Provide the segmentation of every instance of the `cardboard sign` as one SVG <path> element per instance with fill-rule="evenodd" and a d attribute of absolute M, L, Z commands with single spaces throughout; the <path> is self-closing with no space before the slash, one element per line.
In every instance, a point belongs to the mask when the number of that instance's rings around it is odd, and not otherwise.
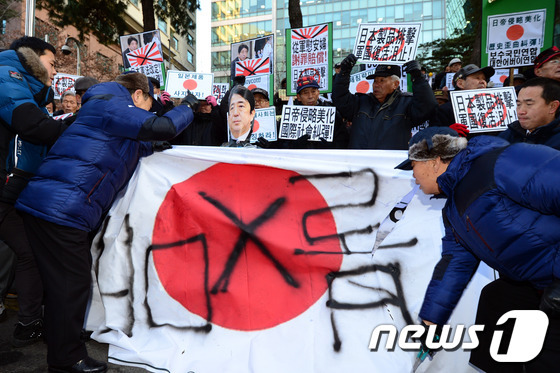
<path fill-rule="evenodd" d="M 494 84 L 493 88 L 497 88 L 505 86 L 504 85 L 504 81 L 509 77 L 510 71 L 509 69 L 495 69 L 495 73 L 490 79 L 490 81 L 494 83 Z M 519 70 L 518 69 L 514 69 L 514 74 L 518 74 Z"/>
<path fill-rule="evenodd" d="M 189 92 L 194 95 L 200 100 L 204 99 L 208 96 L 213 94 L 213 82 L 214 74 L 191 72 L 169 70 L 167 74 L 167 90 L 171 97 L 176 97 L 181 98 L 186 96 Z"/>
<path fill-rule="evenodd" d="M 321 93 L 327 93 L 332 91 L 332 23 L 326 23 L 309 27 L 286 30 L 287 50 L 287 94 L 291 96 L 296 94 L 297 83 L 298 79 L 307 76 L 311 76 L 319 83 Z"/>
<path fill-rule="evenodd" d="M 261 75 L 257 76 L 247 77 L 245 81 L 245 87 L 246 87 L 250 90 L 254 89 L 255 88 L 260 88 L 266 90 L 269 94 L 269 98 L 273 97 L 273 93 L 271 89 L 271 81 L 272 79 L 270 74 L 268 75 Z"/>
<path fill-rule="evenodd" d="M 267 35 L 263 37 L 231 44 L 231 77 L 238 76 L 247 76 L 265 74 L 271 74 L 274 70 L 274 35 Z"/>
<path fill-rule="evenodd" d="M 321 141 L 322 138 L 328 142 L 333 142 L 334 127 L 336 116 L 336 108 L 328 106 L 304 106 L 284 105 L 282 111 L 280 129 L 280 139 L 296 140 L 305 134 L 309 135 L 309 141 Z"/>
<path fill-rule="evenodd" d="M 212 90 L 212 94 L 216 99 L 218 104 L 220 104 L 222 99 L 229 88 L 229 84 L 225 83 L 214 83 L 213 86 Z"/>
<path fill-rule="evenodd" d="M 504 87 L 492 89 L 457 91 L 450 92 L 450 97 L 453 107 L 456 122 L 466 125 L 469 129 L 470 133 L 474 133 L 505 130 L 509 124 L 517 120 L 516 103 L 516 95 L 514 87 Z"/>
<path fill-rule="evenodd" d="M 353 52 L 360 62 L 367 63 L 384 63 L 391 62 L 397 64 L 403 64 L 415 58 L 421 25 L 420 23 L 379 24 L 361 23 L 359 27 L 358 33 L 354 47 Z"/>
<path fill-rule="evenodd" d="M 153 64 L 137 66 L 131 66 L 129 70 L 132 70 L 143 74 L 149 77 L 152 77 L 156 79 L 160 82 L 160 87 L 163 91 L 165 87 L 165 66 L 163 62 L 159 64 Z"/>
<path fill-rule="evenodd" d="M 539 53 L 544 44 L 544 38 L 546 15 L 546 8 L 532 11 L 504 14 L 489 16 L 488 18 L 486 51 L 488 55 L 488 65 L 497 68 L 505 68 L 519 66 L 528 66 L 533 64 L 534 59 Z"/>
<path fill-rule="evenodd" d="M 258 138 L 262 137 L 269 141 L 277 141 L 276 111 L 275 107 L 270 107 L 272 108 L 258 109 L 255 110 L 256 113 L 254 121 L 253 130 L 250 141 L 251 143 L 255 143 L 258 139 Z"/>
<path fill-rule="evenodd" d="M 163 60 L 160 32 L 158 29 L 146 32 L 120 36 L 120 41 L 124 66 L 125 70 L 130 71 L 130 70 L 145 74 L 146 76 L 156 78 L 160 83 L 160 87 L 163 91 L 166 87 L 165 86 L 166 69 Z"/>
<path fill-rule="evenodd" d="M 54 99 L 60 99 L 64 92 L 69 90 L 75 93 L 74 86 L 76 80 L 81 77 L 77 75 L 63 74 L 55 74 L 54 80 L 53 78 L 52 88 L 54 92 Z"/>

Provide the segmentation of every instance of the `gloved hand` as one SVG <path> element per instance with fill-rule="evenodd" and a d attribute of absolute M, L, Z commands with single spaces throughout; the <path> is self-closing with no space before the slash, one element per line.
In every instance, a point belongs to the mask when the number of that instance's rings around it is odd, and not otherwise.
<path fill-rule="evenodd" d="M 462 137 L 467 137 L 467 136 L 469 133 L 470 132 L 467 126 L 461 123 L 454 123 L 448 127 L 454 130 Z"/>
<path fill-rule="evenodd" d="M 308 134 L 304 134 L 304 135 L 300 137 L 293 142 L 293 147 L 294 149 L 298 149 L 307 148 L 307 142 L 310 137 Z"/>
<path fill-rule="evenodd" d="M 415 340 L 416 342 L 420 342 L 421 346 L 420 350 L 418 353 L 417 358 L 423 361 L 426 356 L 434 357 L 433 356 L 439 349 L 434 350 L 427 346 L 428 334 L 429 325 L 427 325 L 422 319 L 421 325 L 425 328 L 424 332 L 421 337 Z M 442 327 L 437 324 L 435 334 L 431 342 L 437 342 L 440 338 Z"/>
<path fill-rule="evenodd" d="M 540 310 L 546 313 L 549 318 L 560 318 L 560 279 L 554 278 L 551 284 L 545 289 L 543 294 L 541 298 Z"/>
<path fill-rule="evenodd" d="M 263 137 L 262 136 L 257 139 L 257 146 L 261 148 L 265 148 L 266 149 L 271 147 L 271 142 L 267 140 Z"/>
<path fill-rule="evenodd" d="M 237 85 L 244 85 L 245 83 L 246 77 L 243 75 L 239 76 L 236 76 L 232 78 L 233 84 L 232 88 Z"/>
<path fill-rule="evenodd" d="M 210 95 L 206 97 L 206 102 L 210 105 L 214 107 L 217 106 L 217 101 L 215 97 L 211 95 Z"/>
<path fill-rule="evenodd" d="M 156 152 L 160 152 L 165 150 L 170 149 L 173 147 L 169 142 L 165 141 L 152 141 L 152 151 Z"/>
<path fill-rule="evenodd" d="M 198 99 L 193 94 L 189 93 L 184 97 L 181 102 L 181 105 L 185 105 L 189 106 L 192 110 L 194 112 L 196 112 L 198 108 L 199 104 Z"/>
<path fill-rule="evenodd" d="M 403 67 L 404 71 L 408 74 L 411 75 L 412 79 L 414 80 L 422 76 L 421 71 L 421 66 L 419 62 L 415 60 L 411 60 L 404 64 Z"/>
<path fill-rule="evenodd" d="M 341 74 L 349 75 L 352 69 L 356 63 L 357 62 L 357 58 L 354 54 L 350 53 L 341 63 Z"/>
<path fill-rule="evenodd" d="M 169 93 L 165 91 L 161 91 L 160 94 L 160 99 L 161 103 L 165 106 L 170 102 L 171 102 L 171 98 Z"/>

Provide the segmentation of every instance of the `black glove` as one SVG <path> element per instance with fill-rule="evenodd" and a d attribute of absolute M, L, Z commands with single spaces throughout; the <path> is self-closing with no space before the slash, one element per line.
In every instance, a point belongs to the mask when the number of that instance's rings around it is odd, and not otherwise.
<path fill-rule="evenodd" d="M 271 142 L 267 140 L 263 137 L 262 136 L 257 139 L 257 146 L 261 148 L 270 148 L 271 146 Z"/>
<path fill-rule="evenodd" d="M 551 284 L 545 289 L 541 299 L 540 310 L 544 312 L 551 318 L 560 318 L 560 279 L 554 278 Z"/>
<path fill-rule="evenodd" d="M 193 112 L 193 113 L 197 111 L 199 104 L 199 102 L 196 96 L 195 96 L 189 92 L 182 100 L 181 103 L 181 105 L 186 105 L 190 107 Z"/>
<path fill-rule="evenodd" d="M 246 80 L 246 77 L 243 75 L 239 75 L 241 76 L 236 76 L 232 78 L 233 83 L 232 88 L 237 85 L 244 85 Z"/>
<path fill-rule="evenodd" d="M 357 62 L 357 58 L 354 54 L 350 53 L 341 63 L 341 74 L 349 75 L 352 69 L 356 63 Z"/>
<path fill-rule="evenodd" d="M 302 149 L 307 148 L 307 141 L 308 141 L 310 137 L 308 134 L 304 134 L 304 135 L 293 141 L 293 145 L 292 148 L 295 149 Z"/>
<path fill-rule="evenodd" d="M 173 147 L 169 142 L 165 141 L 153 141 L 152 144 L 152 151 L 155 152 L 160 152 L 165 150 L 170 149 Z"/>
<path fill-rule="evenodd" d="M 411 75 L 412 79 L 414 80 L 422 76 L 421 71 L 421 66 L 419 62 L 415 60 L 411 60 L 403 65 L 404 72 L 405 70 L 407 74 Z"/>

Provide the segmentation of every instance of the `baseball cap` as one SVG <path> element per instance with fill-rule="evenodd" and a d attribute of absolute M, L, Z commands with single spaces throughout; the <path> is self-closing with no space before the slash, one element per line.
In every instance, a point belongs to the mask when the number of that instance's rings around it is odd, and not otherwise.
<path fill-rule="evenodd" d="M 408 158 L 395 167 L 397 169 L 408 170 L 412 170 L 412 161 L 426 161 L 439 157 L 444 160 L 451 159 L 467 146 L 467 139 L 461 136 L 454 130 L 448 127 L 429 127 L 416 133 L 409 142 Z"/>
<path fill-rule="evenodd" d="M 451 59 L 448 65 L 449 66 L 450 66 L 456 63 L 462 63 L 461 59 L 457 58 L 452 58 L 454 59 Z"/>
<path fill-rule="evenodd" d="M 269 100 L 269 96 L 268 92 L 265 89 L 257 87 L 255 88 L 254 88 L 250 91 L 254 94 L 252 95 L 259 94 L 263 95 L 266 99 L 267 100 Z"/>
<path fill-rule="evenodd" d="M 544 63 L 557 56 L 560 56 L 560 50 L 558 47 L 554 46 L 550 48 L 549 48 L 542 52 L 535 58 L 534 63 L 534 68 L 536 69 L 542 66 Z"/>
<path fill-rule="evenodd" d="M 373 79 L 376 77 L 386 77 L 394 75 L 398 76 L 400 79 L 401 75 L 401 70 L 400 66 L 396 65 L 378 65 L 374 73 L 366 77 L 366 79 Z"/>
<path fill-rule="evenodd" d="M 95 84 L 99 84 L 98 80 L 92 77 L 88 76 L 84 76 L 77 79 L 75 83 L 74 88 L 76 92 L 81 91 L 85 91 Z"/>
<path fill-rule="evenodd" d="M 487 66 L 483 68 L 479 68 L 476 64 L 470 64 L 463 67 L 454 75 L 453 80 L 453 84 L 456 88 L 457 79 L 466 79 L 470 75 L 474 74 L 481 71 L 483 72 L 487 81 L 494 75 L 495 71 L 493 67 Z"/>
<path fill-rule="evenodd" d="M 316 80 L 311 76 L 305 76 L 298 79 L 297 84 L 296 93 L 300 93 L 300 91 L 306 88 L 317 88 L 319 89 L 320 87 Z"/>

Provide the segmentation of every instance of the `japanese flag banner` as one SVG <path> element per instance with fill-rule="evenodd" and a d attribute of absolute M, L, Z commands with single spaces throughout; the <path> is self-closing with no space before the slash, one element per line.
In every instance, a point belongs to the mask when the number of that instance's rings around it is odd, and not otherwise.
<path fill-rule="evenodd" d="M 360 62 L 367 63 L 384 63 L 403 64 L 415 58 L 420 33 L 421 23 L 413 23 L 407 24 L 403 23 L 391 24 L 369 23 L 360 23 L 354 47 L 353 52 Z"/>
<path fill-rule="evenodd" d="M 163 57 L 160 51 L 156 42 L 151 42 L 142 47 L 129 52 L 126 55 L 131 67 L 135 67 L 153 64 L 158 64 L 163 62 Z"/>
<path fill-rule="evenodd" d="M 412 173 L 393 169 L 407 156 L 405 151 L 303 150 L 244 149 L 212 147 L 179 147 L 143 158 L 126 189 L 122 191 L 104 221 L 92 245 L 94 295 L 87 326 L 97 341 L 109 344 L 109 362 L 143 368 L 153 372 L 226 372 L 230 373 L 339 372 L 411 372 L 417 352 L 382 348 L 372 352 L 369 348 L 373 329 L 382 324 L 395 325 L 399 331 L 406 325 L 418 323 L 418 313 L 434 267 L 440 258 L 442 230 L 441 211 L 444 201 L 413 192 Z M 479 291 L 489 280 L 489 274 L 478 270 L 448 323 L 473 325 Z M 468 351 L 442 351 L 419 367 L 419 372 L 474 372 L 468 365 Z M 383 221 L 384 229 L 376 244 L 377 229 Z M 388 218 L 397 224 L 385 224 Z"/>
<path fill-rule="evenodd" d="M 74 85 L 76 80 L 81 77 L 77 75 L 63 74 L 60 73 L 55 75 L 52 84 L 52 88 L 54 92 L 54 99 L 60 99 L 63 94 L 68 90 L 74 93 Z"/>
<path fill-rule="evenodd" d="M 271 74 L 270 65 L 270 60 L 267 56 L 266 58 L 261 58 L 249 59 L 242 61 L 236 61 L 236 76 L 250 76 L 264 74 Z"/>
<path fill-rule="evenodd" d="M 179 97 L 177 98 L 185 97 L 189 92 L 194 95 L 200 100 L 202 100 L 214 93 L 214 86 L 213 84 L 214 74 L 204 73 L 190 72 L 169 70 L 167 74 L 167 90 L 171 97 Z"/>

